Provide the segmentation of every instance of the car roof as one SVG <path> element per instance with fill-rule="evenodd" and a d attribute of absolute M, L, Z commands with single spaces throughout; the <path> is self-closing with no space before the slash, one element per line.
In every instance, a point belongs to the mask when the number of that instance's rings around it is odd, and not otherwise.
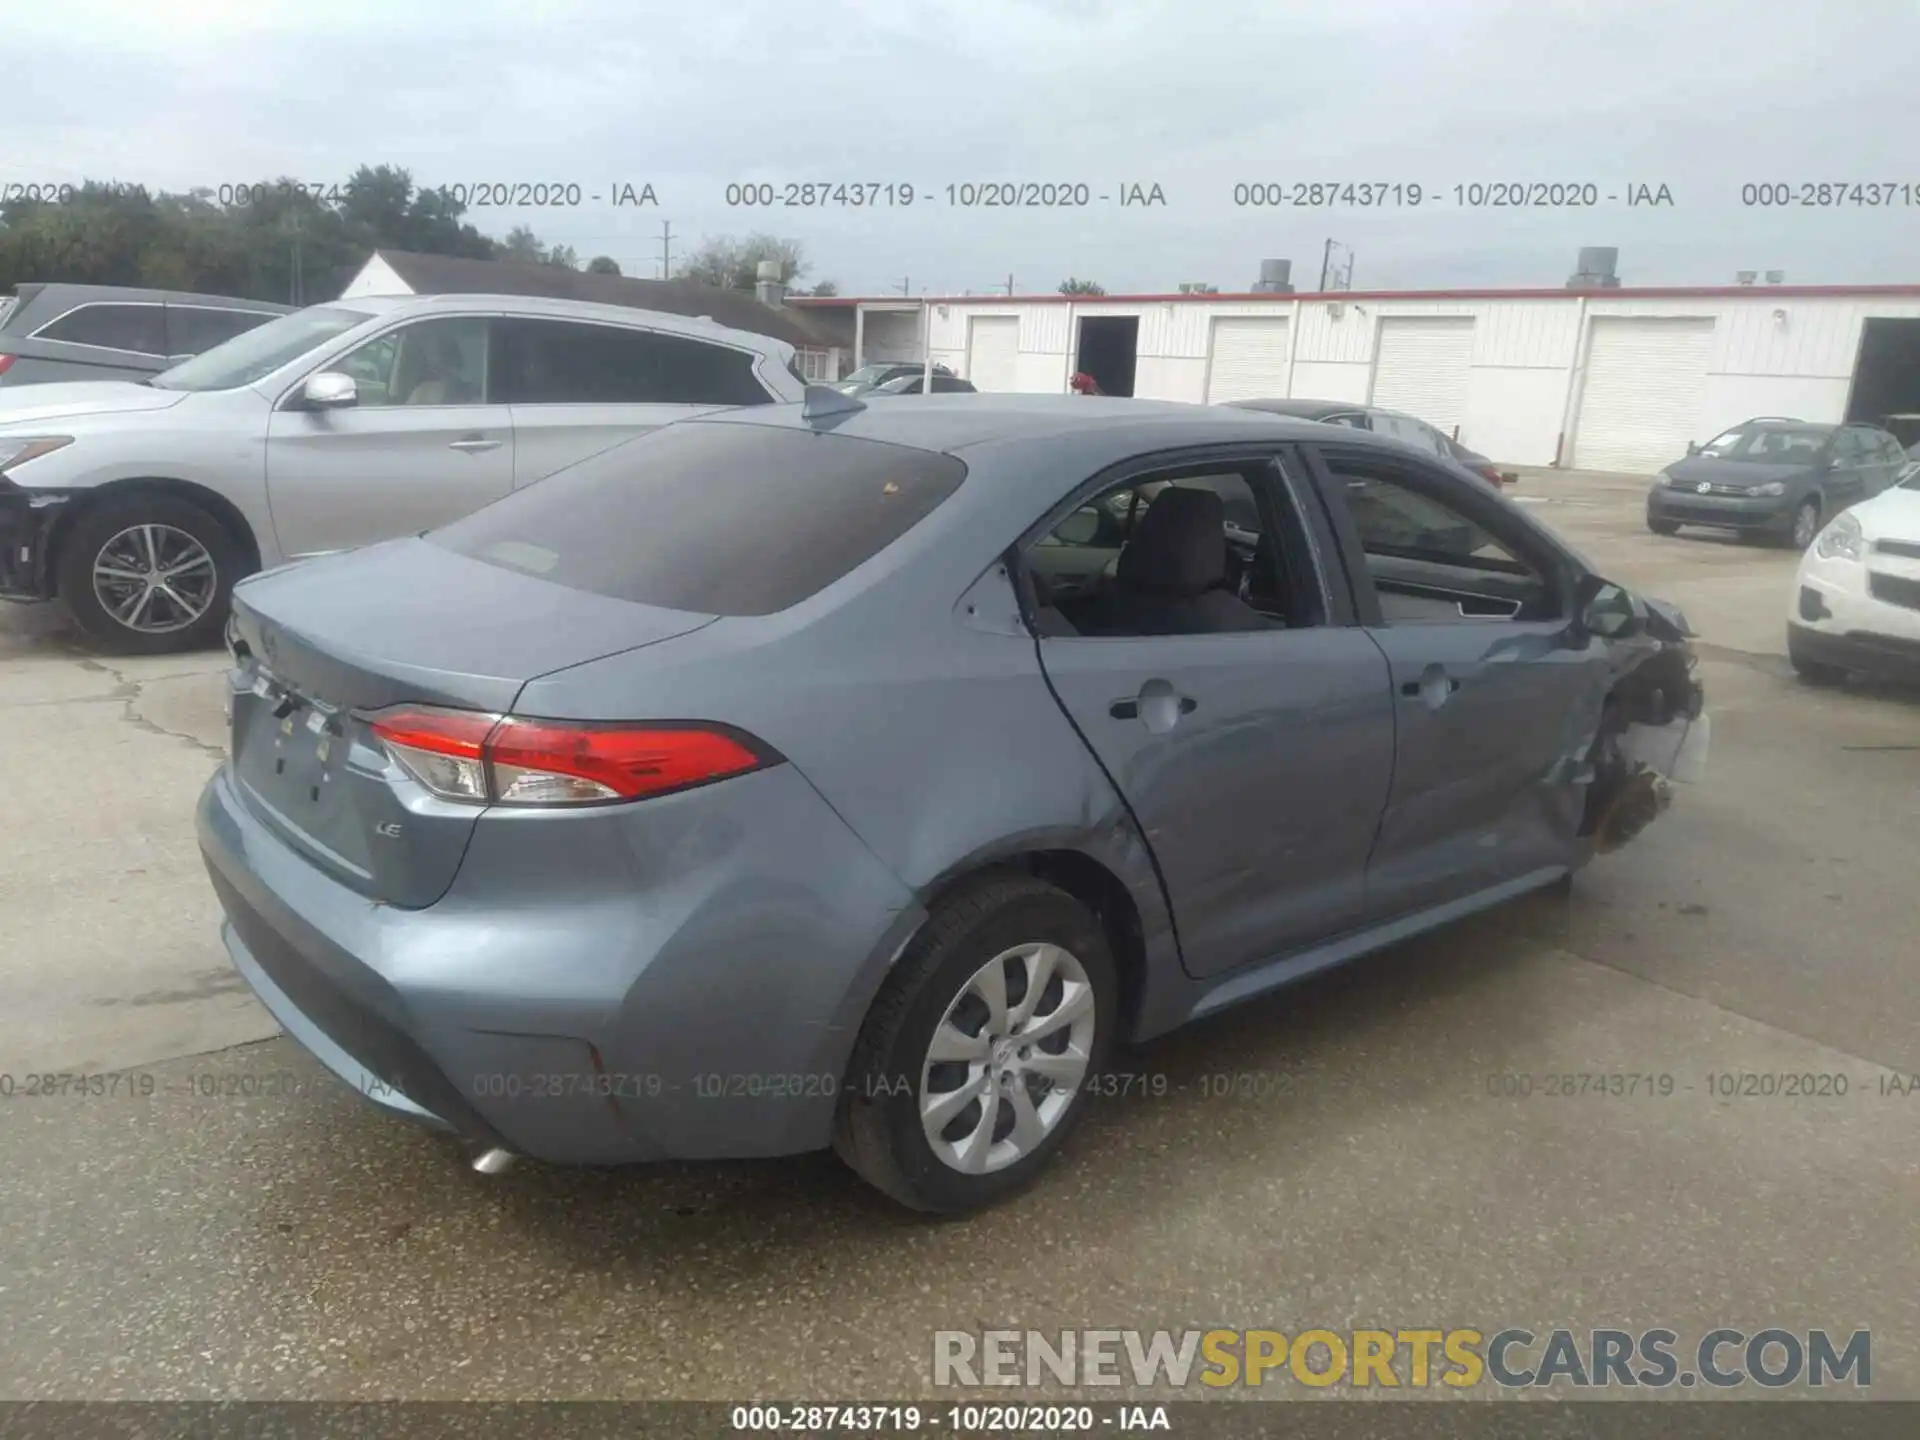
<path fill-rule="evenodd" d="M 379 296 L 323 302 L 324 308 L 358 310 L 377 315 L 498 314 L 634 326 L 727 343 L 785 359 L 793 347 L 774 337 L 724 326 L 706 317 L 692 317 L 628 306 L 523 295 L 460 293 L 416 296 Z"/>
<path fill-rule="evenodd" d="M 0 318 L 22 325 L 31 317 L 35 328 L 76 307 L 95 303 L 165 304 L 283 314 L 292 313 L 297 307 L 275 302 L 194 292 L 184 292 L 151 288 L 52 282 L 29 282 L 16 285 L 14 296 L 0 298 L 13 304 L 0 304 Z"/>
<path fill-rule="evenodd" d="M 1355 402 L 1305 398 L 1258 398 L 1224 402 L 1228 407 L 1256 410 L 1272 414 L 1315 420 L 1334 414 L 1368 413 L 1372 407 Z"/>
<path fill-rule="evenodd" d="M 1325 432 L 1317 423 L 1231 407 L 1132 398 L 975 392 L 967 394 L 889 396 L 888 403 L 808 421 L 800 404 L 747 407 L 684 422 L 753 424 L 828 430 L 832 433 L 960 456 L 977 447 L 1044 438 L 1084 437 L 1090 451 L 1111 451 L 1114 460 L 1156 449 L 1252 440 L 1324 440 Z M 1356 430 L 1355 439 L 1382 446 L 1389 443 Z"/>

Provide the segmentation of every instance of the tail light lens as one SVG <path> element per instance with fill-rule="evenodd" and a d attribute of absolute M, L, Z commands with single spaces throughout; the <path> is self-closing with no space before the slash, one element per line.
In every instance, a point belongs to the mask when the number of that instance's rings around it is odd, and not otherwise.
<path fill-rule="evenodd" d="M 1503 473 L 1490 465 L 1481 469 L 1478 473 L 1497 489 L 1503 488 L 1506 482 Z"/>
<path fill-rule="evenodd" d="M 620 803 L 678 791 L 778 764 L 779 757 L 754 739 L 727 726 L 681 722 L 618 724 L 530 719 L 430 707 L 399 707 L 368 717 L 371 729 L 395 760 L 419 783 L 441 798 L 472 803 L 529 806 L 570 806 Z"/>
<path fill-rule="evenodd" d="M 11 367 L 14 363 L 16 358 L 13 354 L 0 354 L 0 375 L 4 375 Z"/>

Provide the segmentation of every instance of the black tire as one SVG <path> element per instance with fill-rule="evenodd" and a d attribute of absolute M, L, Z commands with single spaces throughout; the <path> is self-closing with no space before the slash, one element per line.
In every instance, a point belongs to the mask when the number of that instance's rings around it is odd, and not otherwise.
<path fill-rule="evenodd" d="M 193 502 L 162 493 L 132 493 L 83 510 L 64 535 L 54 563 L 58 592 L 84 633 L 102 648 L 121 654 L 166 654 L 207 648 L 219 642 L 228 615 L 231 591 L 242 571 L 242 551 L 234 536 L 212 514 Z M 122 623 L 109 612 L 95 591 L 93 568 L 103 547 L 130 526 L 160 525 L 192 537 L 210 556 L 215 572 L 211 604 L 199 618 L 179 628 L 159 631 L 137 629 Z"/>
<path fill-rule="evenodd" d="M 834 1149 L 857 1174 L 902 1204 L 927 1213 L 959 1214 L 992 1206 L 1024 1188 L 1047 1166 L 1085 1109 L 1088 1086 L 1083 1082 L 1051 1130 L 1032 1151 L 1000 1169 L 978 1174 L 961 1173 L 937 1156 L 924 1131 L 919 1111 L 923 1066 L 935 1029 L 979 969 L 1000 952 L 1036 940 L 1060 946 L 1080 962 L 1092 991 L 1095 1022 L 1086 1077 L 1098 1075 L 1115 1040 L 1118 1023 L 1118 979 L 1107 936 L 1088 908 L 1055 886 L 1022 874 L 989 875 L 942 901 L 896 963 L 867 1016 L 851 1059 L 837 1118 Z"/>
<path fill-rule="evenodd" d="M 1649 518 L 1647 522 L 1648 528 L 1654 534 L 1664 536 L 1672 536 L 1677 534 L 1680 527 L 1678 523 L 1673 521 Z"/>
<path fill-rule="evenodd" d="M 1786 548 L 1802 552 L 1808 548 L 1819 532 L 1823 507 L 1818 496 L 1809 496 L 1796 506 L 1787 531 L 1781 541 Z"/>

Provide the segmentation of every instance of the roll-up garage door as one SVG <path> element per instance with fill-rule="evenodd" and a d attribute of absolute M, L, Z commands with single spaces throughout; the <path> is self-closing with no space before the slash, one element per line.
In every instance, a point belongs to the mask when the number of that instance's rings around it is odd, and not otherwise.
<path fill-rule="evenodd" d="M 984 392 L 1010 392 L 1018 389 L 1019 320 L 1014 316 L 1001 317 L 973 317 L 970 321 L 968 344 L 967 378 L 977 390 Z"/>
<path fill-rule="evenodd" d="M 1451 436 L 1465 419 L 1473 340 L 1472 317 L 1388 318 L 1382 321 L 1371 400 L 1373 407 L 1401 412 L 1424 421 Z"/>
<path fill-rule="evenodd" d="M 1713 320 L 1650 318 L 1597 318 L 1591 321 L 1587 368 L 1576 420 L 1573 465 L 1583 468 L 1649 474 L 1684 456 L 1699 420 L 1713 335 Z"/>
<path fill-rule="evenodd" d="M 1287 395 L 1288 320 L 1284 317 L 1221 317 L 1212 322 L 1207 393 L 1208 403 L 1217 404 L 1240 399 L 1283 398 Z"/>

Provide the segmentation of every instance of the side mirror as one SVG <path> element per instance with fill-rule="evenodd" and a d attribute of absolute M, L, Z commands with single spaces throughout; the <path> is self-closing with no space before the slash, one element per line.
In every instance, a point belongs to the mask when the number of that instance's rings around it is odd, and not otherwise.
<path fill-rule="evenodd" d="M 352 407 L 357 403 L 357 383 L 353 377 L 336 371 L 324 371 L 310 377 L 303 387 L 302 398 L 307 408 L 322 410 Z"/>
<path fill-rule="evenodd" d="M 1590 635 L 1609 640 L 1623 639 L 1637 633 L 1645 626 L 1647 613 L 1643 602 L 1623 587 L 1596 577 L 1589 577 L 1579 588 L 1577 599 L 1577 628 L 1582 635 Z"/>
<path fill-rule="evenodd" d="M 1057 526 L 1054 533 L 1061 542 L 1078 545 L 1091 544 L 1098 537 L 1101 527 L 1101 516 L 1097 509 L 1090 506 L 1076 511 Z"/>

